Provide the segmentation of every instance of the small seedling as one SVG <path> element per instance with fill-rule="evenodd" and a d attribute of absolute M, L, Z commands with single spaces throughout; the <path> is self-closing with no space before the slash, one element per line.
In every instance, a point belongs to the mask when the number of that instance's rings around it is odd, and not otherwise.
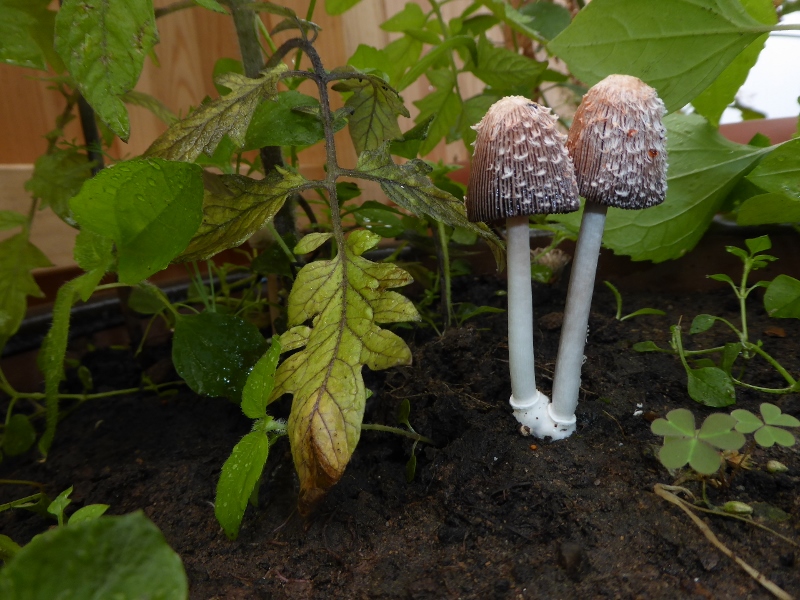
<path fill-rule="evenodd" d="M 761 418 L 746 410 L 740 409 L 732 411 L 731 415 L 738 421 L 735 427 L 737 431 L 746 434 L 752 433 L 757 444 L 763 447 L 770 447 L 776 444 L 787 447 L 793 446 L 796 441 L 794 435 L 785 429 L 785 427 L 800 428 L 800 420 L 790 415 L 782 413 L 779 407 L 769 403 L 762 403 L 760 407 Z"/>
<path fill-rule="evenodd" d="M 763 252 L 770 249 L 771 243 L 768 235 L 745 240 L 747 250 L 732 246 L 725 247 L 728 252 L 740 258 L 743 264 L 742 277 L 738 285 L 726 274 L 709 275 L 710 279 L 728 283 L 739 301 L 740 323 L 738 327 L 728 319 L 708 314 L 696 315 L 688 332 L 693 335 L 707 331 L 718 322 L 726 326 L 736 339 L 721 346 L 696 350 L 684 350 L 680 324 L 672 327 L 671 349 L 662 349 L 651 341 L 635 344 L 633 349 L 642 352 L 664 352 L 678 355 L 687 372 L 689 394 L 695 401 L 708 406 L 720 407 L 735 403 L 735 386 L 766 393 L 783 394 L 800 391 L 800 383 L 782 366 L 778 360 L 766 352 L 761 341 L 751 342 L 747 321 L 746 302 L 751 293 L 759 288 L 765 288 L 764 305 L 770 315 L 783 318 L 800 318 L 800 281 L 782 274 L 772 281 L 758 281 L 750 286 L 748 279 L 751 272 L 765 267 L 777 258 Z M 783 377 L 787 385 L 779 388 L 770 388 L 747 383 L 742 378 L 746 363 L 738 360 L 748 361 L 756 356 L 761 357 Z M 716 361 L 712 360 L 712 356 L 718 357 Z"/>
<path fill-rule="evenodd" d="M 616 311 L 615 318 L 621 322 L 638 316 L 647 315 L 654 315 L 663 316 L 667 313 L 661 310 L 652 308 L 642 308 L 623 316 L 622 313 L 622 307 L 623 301 L 622 296 L 618 289 L 610 282 L 606 280 L 603 282 L 613 294 L 616 302 Z"/>

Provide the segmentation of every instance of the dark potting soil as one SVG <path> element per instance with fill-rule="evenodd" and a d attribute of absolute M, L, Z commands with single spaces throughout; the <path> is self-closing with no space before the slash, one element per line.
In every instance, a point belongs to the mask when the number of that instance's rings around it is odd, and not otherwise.
<path fill-rule="evenodd" d="M 644 316 L 621 322 L 614 319 L 613 296 L 600 284 L 593 304 L 576 435 L 556 443 L 521 436 L 508 404 L 507 338 L 505 314 L 483 315 L 438 337 L 429 330 L 403 330 L 413 351 L 414 365 L 376 373 L 365 370 L 366 384 L 374 393 L 367 403 L 365 422 L 393 424 L 400 401 L 411 400 L 411 425 L 437 442 L 435 447 L 419 445 L 416 478 L 407 484 L 404 473 L 412 443 L 391 434 L 366 431 L 342 479 L 310 519 L 295 512 L 297 487 L 287 441 L 274 446 L 261 487 L 259 509 L 248 508 L 238 540 L 228 541 L 215 520 L 212 503 L 221 466 L 251 422 L 227 400 L 199 397 L 185 390 L 170 398 L 144 393 L 86 404 L 62 422 L 46 463 L 33 453 L 0 463 L 2 478 L 42 481 L 52 496 L 73 485 L 73 509 L 89 503 L 109 503 L 111 515 L 143 510 L 158 526 L 186 565 L 192 598 L 434 599 L 595 598 L 770 598 L 770 594 L 706 540 L 685 514 L 653 493 L 653 485 L 676 480 L 655 458 L 660 440 L 650 432 L 650 420 L 680 406 L 693 410 L 699 422 L 711 411 L 688 398 L 685 372 L 676 356 L 633 352 L 634 343 L 650 339 L 666 348 L 670 326 L 682 319 L 685 332 L 696 313 L 713 313 L 737 323 L 738 311 L 729 291 L 680 296 L 624 293 L 626 310 L 648 306 L 665 310 L 668 316 Z M 753 469 L 738 471 L 730 487 L 709 488 L 709 499 L 718 505 L 728 500 L 768 503 L 791 516 L 787 521 L 766 523 L 791 539 L 800 540 L 800 459 L 797 448 L 755 449 Z M 791 594 L 800 594 L 800 550 L 762 530 L 734 519 L 704 517 L 719 538 L 737 554 Z M 549 394 L 566 285 L 535 286 L 538 387 Z M 751 334 L 792 373 L 800 375 L 800 322 L 770 319 L 754 297 L 748 314 Z M 100 350 L 83 356 L 99 391 L 135 385 L 140 378 L 128 351 Z M 471 276 L 457 281 L 455 300 L 503 307 L 497 278 Z M 22 544 L 52 524 L 41 517 L 21 510 L 0 513 L 0 530 Z M 757 412 L 760 402 L 769 401 L 800 418 L 799 395 L 775 396 L 737 389 L 738 407 Z M 752 360 L 744 379 L 762 386 L 783 387 L 784 381 L 762 361 Z M 687 347 L 720 345 L 732 339 L 719 323 L 707 333 L 684 339 Z M 25 488 L 1 486 L 0 503 L 29 494 Z M 772 458 L 790 467 L 785 474 L 768 474 L 763 467 Z M 150 364 L 169 354 L 167 346 L 150 350 Z M 288 404 L 282 400 L 276 410 L 284 415 Z"/>

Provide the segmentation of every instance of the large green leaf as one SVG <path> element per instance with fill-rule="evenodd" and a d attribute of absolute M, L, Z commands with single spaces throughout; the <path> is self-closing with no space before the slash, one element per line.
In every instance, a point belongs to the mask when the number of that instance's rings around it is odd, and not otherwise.
<path fill-rule="evenodd" d="M 102 121 L 120 138 L 127 142 L 130 132 L 129 118 L 125 104 L 119 97 L 134 88 L 140 75 L 146 57 L 158 40 L 152 0 L 64 0 L 56 18 L 56 34 L 55 47 L 82 93 Z"/>
<path fill-rule="evenodd" d="M 115 241 L 118 257 L 118 273 L 121 283 L 135 284 L 167 266 L 189 243 L 201 222 L 202 216 L 203 188 L 201 167 L 193 164 L 166 161 L 158 158 L 144 158 L 124 162 L 103 170 L 85 184 L 80 193 L 69 202 L 73 215 L 82 228 Z"/>
<path fill-rule="evenodd" d="M 288 69 L 282 64 L 264 72 L 255 80 L 233 72 L 226 73 L 217 79 L 217 83 L 231 89 L 230 93 L 202 105 L 185 118 L 173 125 L 156 140 L 147 151 L 147 155 L 160 157 L 171 160 L 192 162 L 202 153 L 211 156 L 222 139 L 226 134 L 237 147 L 244 146 L 248 128 L 254 113 L 260 102 L 273 97 L 277 94 L 277 84 L 282 73 Z"/>
<path fill-rule="evenodd" d="M 260 478 L 267 460 L 270 444 L 267 435 L 262 431 L 252 431 L 246 435 L 236 444 L 230 456 L 223 465 L 217 488 L 214 509 L 216 517 L 229 539 L 236 539 L 247 504 Z"/>
<path fill-rule="evenodd" d="M 52 60 L 55 54 L 52 49 L 53 42 L 55 13 L 48 10 L 49 0 L 0 0 L 0 50 L 0 62 L 18 66 L 46 70 L 48 61 L 59 63 L 54 65 L 57 69 L 61 66 L 60 59 Z"/>
<path fill-rule="evenodd" d="M 398 116 L 410 116 L 397 92 L 378 76 L 365 74 L 361 78 L 341 80 L 332 89 L 348 94 L 345 106 L 353 111 L 349 121 L 349 131 L 357 153 L 377 148 L 385 141 L 403 137 L 397 121 Z"/>
<path fill-rule="evenodd" d="M 478 60 L 472 71 L 481 80 L 494 88 L 501 89 L 507 89 L 524 85 L 532 86 L 538 77 L 545 69 L 547 65 L 545 62 L 539 62 L 500 46 L 496 46 L 487 40 L 486 36 L 481 36 L 478 45 Z"/>
<path fill-rule="evenodd" d="M 288 430 L 295 464 L 300 480 L 300 508 L 304 512 L 314 506 L 329 488 L 339 480 L 359 439 L 366 395 L 361 369 L 363 365 L 375 370 L 411 363 L 411 354 L 403 339 L 378 325 L 420 319 L 416 309 L 408 299 L 387 289 L 412 283 L 411 275 L 395 265 L 371 263 L 360 255 L 377 243 L 380 237 L 362 229 L 350 234 L 343 252 L 332 260 L 311 262 L 300 271 L 290 294 L 288 310 L 289 331 L 280 338 L 284 351 L 305 346 L 302 350 L 290 356 L 278 367 L 272 399 L 276 399 L 286 392 L 294 395 Z M 304 326 L 308 322 L 314 323 L 311 328 Z"/>
<path fill-rule="evenodd" d="M 717 126 L 722 113 L 729 104 L 734 101 L 736 94 L 746 79 L 750 70 L 757 60 L 769 34 L 764 34 L 742 51 L 719 75 L 714 82 L 692 101 L 697 112 L 707 118 L 711 124 Z M 777 23 L 777 17 L 775 7 L 772 0 L 740 0 L 747 11 L 758 21 L 767 25 L 773 25 Z"/>
<path fill-rule="evenodd" d="M 767 191 L 785 196 L 796 201 L 800 201 L 800 139 L 795 139 L 779 146 L 770 152 L 752 172 L 746 177 L 750 182 Z"/>
<path fill-rule="evenodd" d="M 655 88 L 670 111 L 683 107 L 713 82 L 720 73 L 748 46 L 770 29 L 747 13 L 738 0 L 662 0 L 658 1 L 626 0 L 594 0 L 578 13 L 571 25 L 549 44 L 549 49 L 568 63 L 572 73 L 588 84 L 593 84 L 611 74 L 622 73 L 637 76 Z"/>
<path fill-rule="evenodd" d="M 178 261 L 203 260 L 225 249 L 238 246 L 272 219 L 290 195 L 310 187 L 310 183 L 297 173 L 279 169 L 261 180 L 235 175 L 218 176 L 206 174 L 204 178 L 206 188 L 204 197 L 202 222 L 184 252 L 174 260 Z"/>
<path fill-rule="evenodd" d="M 35 537 L 15 555 L 0 572 L 0 596 L 5 600 L 112 598 L 122 600 L 132 600 L 146 598 L 154 600 L 183 600 L 188 598 L 188 583 L 180 558 L 168 545 L 160 531 L 140 512 L 118 517 L 104 517 L 53 529 Z"/>
<path fill-rule="evenodd" d="M 455 77 L 450 69 L 429 70 L 425 75 L 436 90 L 415 103 L 420 112 L 416 118 L 416 123 L 422 123 L 431 118 L 427 131 L 427 136 L 423 141 L 419 150 L 421 156 L 430 153 L 443 138 L 448 142 L 457 139 L 459 128 L 459 122 L 464 112 L 462 98 L 455 92 Z"/>
<path fill-rule="evenodd" d="M 571 16 L 569 10 L 563 6 L 547 0 L 537 0 L 522 5 L 519 10 L 524 15 L 533 19 L 528 26 L 532 29 L 536 30 L 544 39 L 549 40 L 554 38 L 571 24 Z"/>
<path fill-rule="evenodd" d="M 318 114 L 311 114 L 297 110 L 301 108 L 312 109 L 318 113 L 320 104 L 317 99 L 293 90 L 279 93 L 273 101 L 262 102 L 255 110 L 246 135 L 244 150 L 258 149 L 267 146 L 309 146 L 324 139 L 324 129 Z M 345 125 L 345 121 L 340 120 L 335 123 L 337 130 Z"/>
<path fill-rule="evenodd" d="M 767 193 L 749 197 L 743 202 L 736 211 L 736 220 L 739 225 L 755 225 L 789 223 L 800 223 L 800 201 L 789 198 L 783 194 L 777 193 Z"/>
<path fill-rule="evenodd" d="M 800 319 L 800 281 L 790 276 L 781 274 L 776 277 L 768 286 L 764 296 L 764 306 L 770 316 L 778 318 L 795 318 Z"/>
<path fill-rule="evenodd" d="M 25 189 L 42 200 L 42 207 L 49 206 L 60 218 L 70 220 L 68 201 L 79 192 L 84 182 L 92 176 L 91 165 L 85 154 L 71 147 L 40 156 L 36 161 L 31 179 L 25 183 Z"/>
<path fill-rule="evenodd" d="M 675 114 L 665 118 L 669 159 L 667 198 L 663 204 L 640 211 L 609 208 L 604 237 L 604 244 L 618 254 L 628 255 L 635 260 L 649 260 L 657 262 L 678 258 L 693 248 L 704 234 L 714 215 L 718 212 L 725 197 L 745 172 L 769 149 L 737 144 L 726 140 L 700 116 Z M 576 226 L 579 217 L 569 215 L 552 219 Z"/>
<path fill-rule="evenodd" d="M 350 173 L 354 177 L 377 181 L 390 200 L 402 207 L 418 215 L 428 215 L 453 227 L 461 227 L 475 233 L 483 238 L 490 246 L 498 264 L 503 264 L 503 247 L 495 235 L 483 224 L 470 223 L 467 219 L 464 204 L 449 193 L 435 186 L 426 175 L 433 169 L 420 160 L 413 160 L 401 165 L 395 164 L 388 152 L 387 145 L 377 150 L 364 152 L 359 158 L 357 170 Z"/>
<path fill-rule="evenodd" d="M 181 315 L 177 320 L 173 342 L 172 358 L 177 372 L 197 394 L 218 397 L 226 397 L 237 403 L 241 401 L 242 390 L 251 370 L 266 349 L 266 342 L 256 326 L 233 315 L 206 311 L 195 315 Z"/>
<path fill-rule="evenodd" d="M 52 266 L 46 256 L 35 246 L 29 242 L 26 233 L 20 233 L 0 242 L 0 349 L 8 339 L 16 332 L 24 317 L 27 306 L 26 296 L 41 297 L 44 295 L 30 272 L 37 268 Z"/>

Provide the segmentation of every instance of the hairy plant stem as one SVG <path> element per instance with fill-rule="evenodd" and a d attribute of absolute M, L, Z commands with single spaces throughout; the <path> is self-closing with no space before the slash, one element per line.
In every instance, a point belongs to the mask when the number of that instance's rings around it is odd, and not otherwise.
<path fill-rule="evenodd" d="M 445 330 L 450 327 L 452 320 L 452 302 L 450 261 L 449 252 L 449 240 L 444 223 L 440 221 L 436 221 L 437 230 L 436 235 L 439 273 L 441 290 L 441 313 Z"/>
<path fill-rule="evenodd" d="M 410 439 L 435 446 L 435 442 L 431 439 L 417 433 L 400 428 L 391 426 L 376 424 L 361 424 L 361 430 L 371 430 L 391 433 L 409 438 Z"/>

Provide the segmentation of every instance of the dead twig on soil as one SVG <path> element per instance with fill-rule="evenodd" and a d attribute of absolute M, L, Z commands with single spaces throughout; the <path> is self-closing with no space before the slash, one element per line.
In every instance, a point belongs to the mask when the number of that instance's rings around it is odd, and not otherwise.
<path fill-rule="evenodd" d="M 733 560 L 756 581 L 781 600 L 793 600 L 792 596 L 768 579 L 761 573 L 747 563 L 721 542 L 711 530 L 693 511 L 693 507 L 667 489 L 681 490 L 684 488 L 676 488 L 657 483 L 654 487 L 654 492 L 667 501 L 677 506 L 688 515 L 710 542 L 724 554 Z"/>

